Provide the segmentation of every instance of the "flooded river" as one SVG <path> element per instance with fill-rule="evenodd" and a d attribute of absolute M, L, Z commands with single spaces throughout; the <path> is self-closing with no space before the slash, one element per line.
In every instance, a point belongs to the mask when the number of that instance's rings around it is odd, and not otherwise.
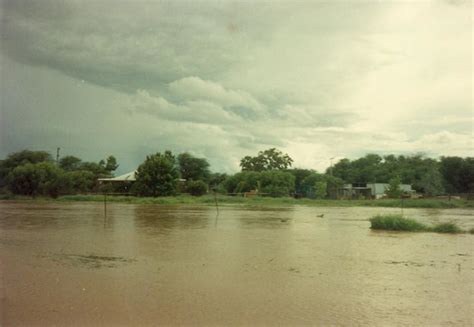
<path fill-rule="evenodd" d="M 220 207 L 218 217 L 214 207 L 107 204 L 107 220 L 101 203 L 31 203 L 6 201 L 0 203 L 0 325 L 7 326 L 184 325 L 355 325 L 469 326 L 473 324 L 474 301 L 473 234 L 445 235 L 430 233 L 403 233 L 370 231 L 367 219 L 376 213 L 399 213 L 401 209 L 389 208 L 245 207 L 232 206 Z M 405 209 L 404 214 L 428 223 L 454 221 L 465 229 L 474 227 L 474 216 L 470 210 Z"/>

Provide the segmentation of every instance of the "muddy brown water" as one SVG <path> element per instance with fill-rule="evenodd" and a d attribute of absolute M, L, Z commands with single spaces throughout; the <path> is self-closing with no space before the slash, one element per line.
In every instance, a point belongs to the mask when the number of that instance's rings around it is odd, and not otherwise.
<path fill-rule="evenodd" d="M 469 326 L 473 324 L 474 301 L 473 234 L 447 235 L 428 233 L 371 232 L 367 219 L 376 213 L 398 213 L 401 209 L 391 208 L 246 207 L 230 206 L 220 207 L 218 218 L 214 207 L 109 204 L 105 221 L 103 204 L 97 203 L 32 203 L 0 201 L 0 318 L 3 326 L 188 325 L 374 325 L 402 325 L 423 326 L 444 325 Z M 454 221 L 466 229 L 474 227 L 473 211 L 463 210 L 404 209 L 404 213 L 428 223 Z"/>

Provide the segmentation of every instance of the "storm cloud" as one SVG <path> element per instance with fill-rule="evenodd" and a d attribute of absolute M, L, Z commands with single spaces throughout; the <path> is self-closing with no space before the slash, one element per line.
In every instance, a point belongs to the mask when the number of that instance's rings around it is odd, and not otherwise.
<path fill-rule="evenodd" d="M 192 2 L 176 1 L 2 1 L 0 6 L 1 156 L 25 148 L 51 150 L 61 146 L 63 155 L 74 154 L 94 161 L 110 154 L 117 155 L 122 171 L 133 170 L 147 154 L 163 150 L 186 151 L 208 158 L 214 171 L 237 171 L 240 158 L 270 147 L 278 147 L 293 157 L 297 166 L 322 170 L 329 165 L 329 158 L 356 157 L 369 152 L 386 153 L 408 153 L 423 152 L 431 156 L 448 155 L 472 155 L 473 136 L 472 93 L 472 5 L 470 1 L 368 2 L 364 1 L 304 2 L 242 2 L 220 1 Z"/>

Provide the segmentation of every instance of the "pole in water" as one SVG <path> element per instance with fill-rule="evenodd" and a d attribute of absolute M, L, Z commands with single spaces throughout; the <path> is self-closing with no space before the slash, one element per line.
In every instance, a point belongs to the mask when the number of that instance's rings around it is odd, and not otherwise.
<path fill-rule="evenodd" d="M 104 194 L 104 226 L 105 228 L 105 224 L 107 215 L 107 195 L 105 191 Z"/>
<path fill-rule="evenodd" d="M 216 208 L 216 212 L 215 227 L 217 227 L 217 223 L 219 214 L 219 210 L 217 198 L 215 190 L 214 191 L 214 196 Z"/>

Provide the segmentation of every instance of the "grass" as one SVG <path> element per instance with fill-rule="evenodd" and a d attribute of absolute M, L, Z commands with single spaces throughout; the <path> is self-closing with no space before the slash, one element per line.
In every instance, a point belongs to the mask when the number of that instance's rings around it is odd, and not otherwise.
<path fill-rule="evenodd" d="M 289 197 L 272 198 L 270 197 L 252 197 L 246 198 L 238 196 L 217 195 L 217 200 L 220 205 L 230 204 L 235 205 L 247 205 L 251 206 L 260 205 L 278 206 L 299 205 L 323 207 L 391 207 L 420 208 L 474 208 L 474 201 L 462 200 L 422 199 L 407 199 L 402 201 L 398 199 L 364 200 L 317 200 L 304 198 L 300 199 Z M 199 197 L 195 197 L 188 195 L 182 195 L 166 197 L 143 197 L 112 195 L 108 195 L 106 199 L 110 202 L 141 204 L 152 204 L 175 205 L 181 204 L 204 205 L 215 205 L 215 199 L 213 195 L 206 195 Z M 67 195 L 54 199 L 43 197 L 36 198 L 35 201 L 82 201 L 99 202 L 103 201 L 103 195 L 99 194 L 92 194 L 90 195 Z M 14 196 L 13 200 L 31 200 L 31 198 L 25 197 Z"/>
<path fill-rule="evenodd" d="M 438 224 L 431 228 L 433 232 L 442 233 L 461 233 L 463 232 L 456 224 L 452 223 L 440 223 L 442 224 Z"/>
<path fill-rule="evenodd" d="M 429 226 L 410 218 L 405 218 L 401 215 L 389 215 L 378 215 L 373 217 L 369 220 L 371 224 L 371 229 L 378 230 L 398 231 L 417 232 L 425 232 L 448 233 L 454 234 L 461 233 L 466 233 L 459 227 L 453 223 L 443 223 L 432 226 Z M 469 229 L 469 233 L 474 234 L 474 228 L 470 230 Z"/>
<path fill-rule="evenodd" d="M 427 231 L 427 226 L 414 220 L 415 219 L 405 218 L 400 215 L 378 215 L 370 218 L 371 225 L 371 229 L 381 230 L 404 231 Z"/>

